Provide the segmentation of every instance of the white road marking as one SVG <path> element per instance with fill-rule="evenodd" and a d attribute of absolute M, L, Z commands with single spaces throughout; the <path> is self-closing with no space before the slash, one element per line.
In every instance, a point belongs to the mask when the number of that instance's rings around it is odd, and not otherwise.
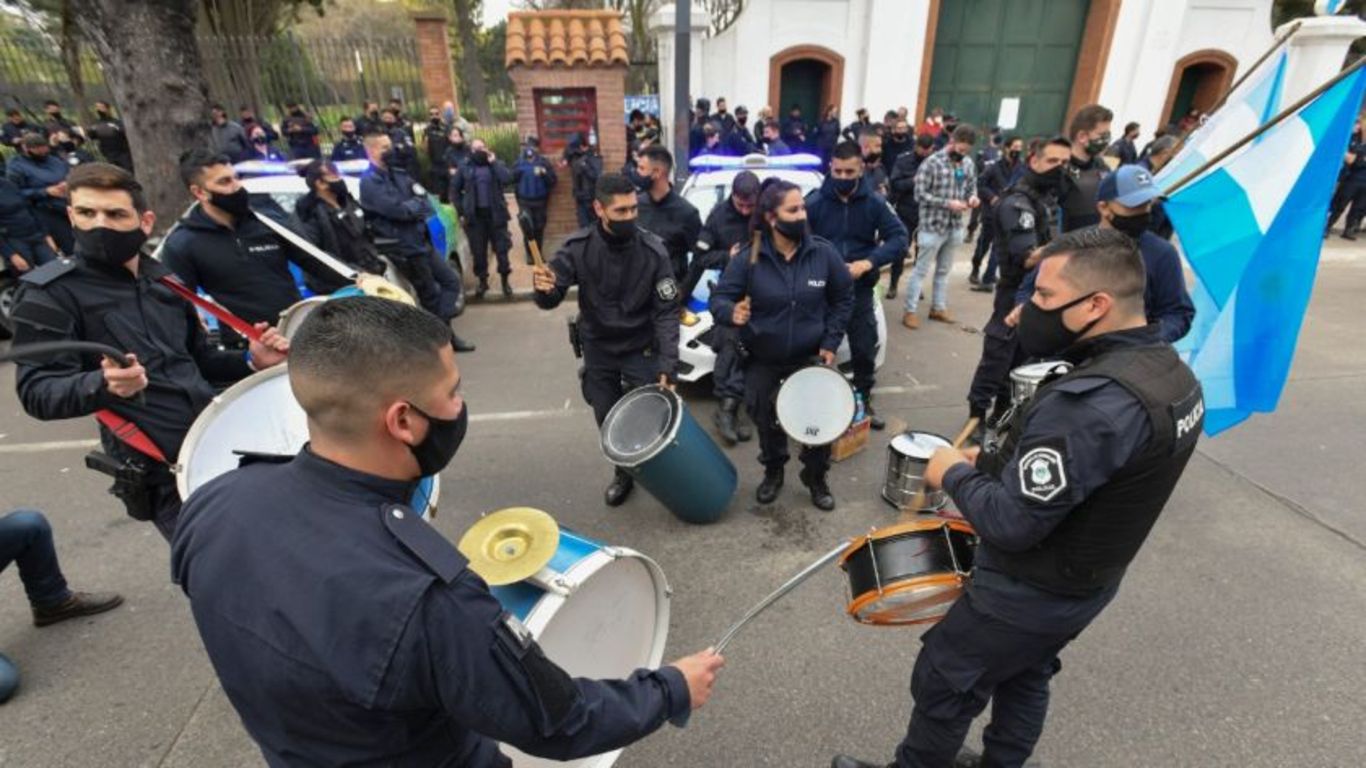
<path fill-rule="evenodd" d="M 79 449 L 87 449 L 97 447 L 101 444 L 98 439 L 87 439 L 85 440 L 74 440 L 31 443 L 24 443 L 8 445 L 0 445 L 0 454 L 17 454 Z"/>

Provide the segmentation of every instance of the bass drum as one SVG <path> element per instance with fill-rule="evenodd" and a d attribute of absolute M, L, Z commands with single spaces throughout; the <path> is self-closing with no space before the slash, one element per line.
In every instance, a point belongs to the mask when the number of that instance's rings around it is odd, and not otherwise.
<path fill-rule="evenodd" d="M 293 396 L 289 384 L 286 365 L 282 364 L 254 374 L 240 381 L 217 396 L 196 418 L 185 438 L 174 470 L 181 499 L 188 499 L 193 492 L 216 477 L 239 467 L 244 453 L 270 457 L 295 456 L 308 441 L 306 415 Z M 438 476 L 429 476 L 419 481 L 409 505 L 429 520 L 436 514 L 440 485 Z"/>

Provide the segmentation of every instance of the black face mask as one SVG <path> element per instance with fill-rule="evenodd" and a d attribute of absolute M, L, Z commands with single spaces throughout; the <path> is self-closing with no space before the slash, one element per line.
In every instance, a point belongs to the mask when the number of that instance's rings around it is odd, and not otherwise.
<path fill-rule="evenodd" d="M 1015 162 L 1018 161 L 1021 154 L 1021 150 L 1010 150 L 1006 153 L 1011 162 Z"/>
<path fill-rule="evenodd" d="M 647 192 L 653 187 L 653 177 L 648 175 L 636 175 L 631 178 L 638 191 L 643 192 Z"/>
<path fill-rule="evenodd" d="M 74 151 L 77 147 L 76 143 L 71 141 L 61 142 L 59 145 L 62 150 L 68 152 Z"/>
<path fill-rule="evenodd" d="M 894 133 L 891 140 L 895 143 L 899 144 L 904 143 L 909 140 L 909 134 L 898 134 Z"/>
<path fill-rule="evenodd" d="M 787 238 L 799 242 L 803 241 L 807 233 L 807 219 L 790 220 L 776 219 L 773 224 L 775 231 Z"/>
<path fill-rule="evenodd" d="M 1050 310 L 1044 310 L 1031 300 L 1025 303 L 1020 316 L 1017 332 L 1022 350 L 1031 357 L 1048 357 L 1061 353 L 1072 345 L 1102 318 L 1097 318 L 1078 330 L 1069 329 L 1065 324 L 1062 315 L 1066 310 L 1092 297 L 1095 293 L 1090 293 Z"/>
<path fill-rule="evenodd" d="M 409 401 L 409 406 L 428 421 L 428 432 L 418 445 L 410 445 L 409 449 L 418 463 L 420 477 L 436 475 L 451 462 L 464 438 L 468 423 L 468 406 L 462 406 L 460 414 L 454 419 L 439 419 L 428 414 Z"/>
<path fill-rule="evenodd" d="M 258 147 L 263 147 L 267 145 L 268 141 L 264 138 L 258 138 L 251 140 L 253 144 Z"/>
<path fill-rule="evenodd" d="M 138 254 L 147 237 L 139 226 L 125 232 L 105 227 L 96 227 L 91 229 L 74 228 L 73 233 L 77 252 L 88 261 L 101 263 L 111 266 L 121 266 Z"/>
<path fill-rule="evenodd" d="M 964 158 L 963 154 L 955 150 L 950 150 L 948 154 L 949 157 L 952 162 L 957 163 L 961 162 Z"/>
<path fill-rule="evenodd" d="M 349 191 L 344 180 L 338 180 L 326 183 L 328 190 L 336 197 L 338 201 L 343 201 L 347 199 L 349 195 Z"/>
<path fill-rule="evenodd" d="M 343 137 L 347 140 L 351 140 L 355 139 L 356 135 L 356 131 L 343 131 L 342 133 Z"/>
<path fill-rule="evenodd" d="M 623 245 L 631 241 L 635 238 L 637 230 L 637 219 L 614 220 L 616 221 L 603 219 L 603 235 L 609 244 L 617 246 Z"/>
<path fill-rule="evenodd" d="M 107 111 L 101 110 L 97 110 L 96 114 L 99 119 L 106 120 L 111 117 L 111 113 Z"/>
<path fill-rule="evenodd" d="M 1085 146 L 1085 151 L 1089 156 L 1094 157 L 1104 151 L 1110 145 L 1110 135 L 1107 133 L 1089 140 Z"/>
<path fill-rule="evenodd" d="M 488 165 L 490 161 L 487 151 L 479 150 L 472 153 L 472 161 L 477 165 Z"/>
<path fill-rule="evenodd" d="M 747 116 L 737 116 L 736 120 L 737 120 L 738 125 L 742 126 L 742 127 L 746 125 L 747 121 Z"/>
<path fill-rule="evenodd" d="M 832 179 L 832 188 L 839 196 L 849 196 L 855 191 L 859 183 L 859 178 L 852 178 L 848 179 Z"/>
<path fill-rule="evenodd" d="M 216 207 L 239 219 L 250 213 L 250 205 L 249 194 L 245 188 L 241 188 L 230 194 L 211 193 L 210 202 Z"/>
<path fill-rule="evenodd" d="M 1111 216 L 1109 222 L 1112 227 L 1133 239 L 1137 240 L 1149 227 L 1151 222 L 1151 210 L 1143 213 L 1126 216 L 1115 214 Z"/>
<path fill-rule="evenodd" d="M 1062 169 L 1061 165 L 1043 173 L 1036 172 L 1031 167 L 1026 170 L 1026 177 L 1031 187 L 1037 191 L 1042 192 L 1056 191 L 1060 187 L 1062 176 Z"/>
<path fill-rule="evenodd" d="M 880 161 L 881 157 L 881 153 L 874 152 L 864 155 L 864 159 L 865 163 L 874 164 Z"/>
<path fill-rule="evenodd" d="M 380 157 L 381 162 L 386 169 L 391 168 L 394 164 L 397 156 L 395 151 L 392 148 L 383 152 Z"/>

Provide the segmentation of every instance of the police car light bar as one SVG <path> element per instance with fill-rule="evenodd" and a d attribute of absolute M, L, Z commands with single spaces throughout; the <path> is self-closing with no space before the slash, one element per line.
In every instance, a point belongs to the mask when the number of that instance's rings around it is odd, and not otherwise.
<path fill-rule="evenodd" d="M 263 176 L 298 175 L 297 167 L 290 162 L 286 162 L 259 160 L 250 160 L 237 163 L 233 166 L 239 175 L 256 177 Z"/>
<path fill-rule="evenodd" d="M 805 153 L 775 156 L 770 156 L 758 153 L 753 153 L 740 157 L 702 154 L 689 160 L 689 168 L 696 171 L 713 170 L 740 170 L 749 168 L 786 169 L 799 170 L 820 168 L 821 159 L 813 154 Z"/>
<path fill-rule="evenodd" d="M 363 175 L 370 167 L 370 162 L 364 159 L 349 160 L 333 163 L 341 175 L 358 176 Z"/>

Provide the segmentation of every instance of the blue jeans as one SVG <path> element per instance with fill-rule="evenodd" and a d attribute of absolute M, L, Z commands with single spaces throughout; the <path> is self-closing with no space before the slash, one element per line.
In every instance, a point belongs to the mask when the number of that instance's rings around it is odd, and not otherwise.
<path fill-rule="evenodd" d="M 71 593 L 60 569 L 54 547 L 52 530 L 46 518 L 38 511 L 20 509 L 0 518 L 0 572 L 12 562 L 17 562 L 20 576 L 31 604 L 35 607 L 48 607 L 60 604 L 70 597 Z"/>
<path fill-rule="evenodd" d="M 935 310 L 947 310 L 948 280 L 956 247 L 964 242 L 964 230 L 958 227 L 945 234 L 929 232 L 922 227 L 917 235 L 918 259 L 907 285 L 905 310 L 913 314 L 917 310 L 923 283 L 933 264 L 935 270 L 933 282 L 931 308 Z"/>

